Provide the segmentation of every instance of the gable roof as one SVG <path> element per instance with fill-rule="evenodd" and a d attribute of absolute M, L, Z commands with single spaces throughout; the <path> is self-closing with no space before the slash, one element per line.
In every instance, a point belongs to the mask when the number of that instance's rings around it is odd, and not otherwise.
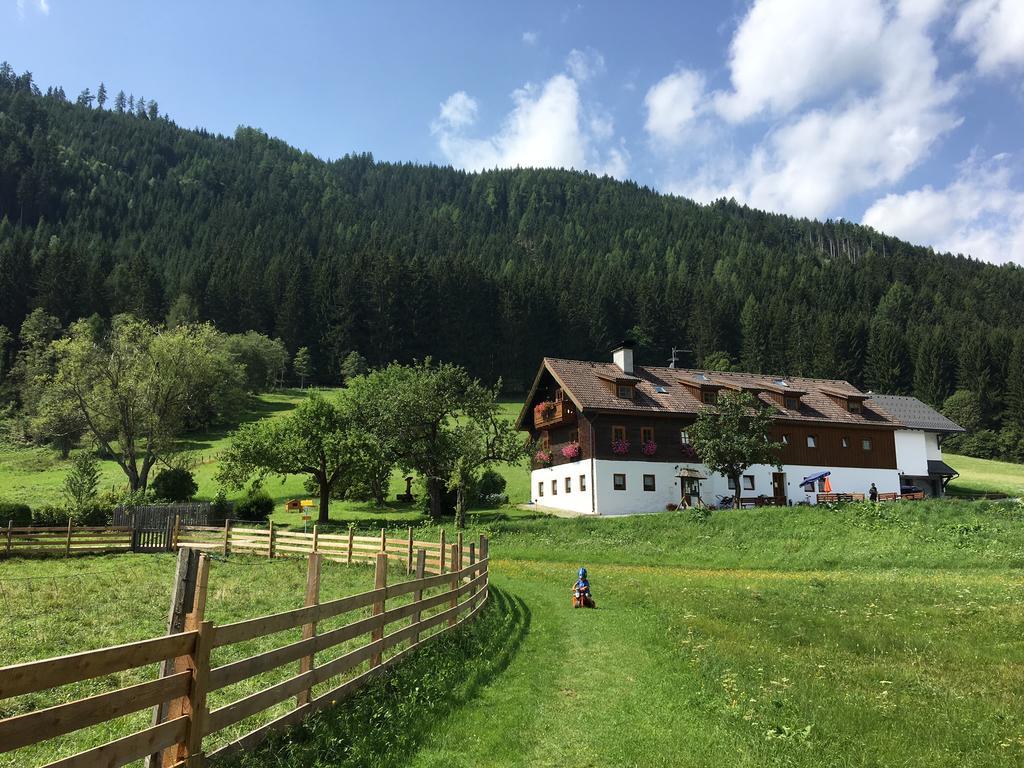
<path fill-rule="evenodd" d="M 875 403 L 898 420 L 908 428 L 939 432 L 965 432 L 966 430 L 922 401 L 912 396 L 890 395 L 883 395 L 871 393 L 869 403 Z"/>
<path fill-rule="evenodd" d="M 766 404 L 770 404 L 779 411 L 779 418 L 789 421 L 824 422 L 869 426 L 901 426 L 900 422 L 884 409 L 866 400 L 860 413 L 852 413 L 833 400 L 834 396 L 849 396 L 857 400 L 869 397 L 845 381 L 647 366 L 635 366 L 633 376 L 637 381 L 633 400 L 619 399 L 606 384 L 607 380 L 622 378 L 623 372 L 613 362 L 594 362 L 552 358 L 545 358 L 520 417 L 518 427 L 528 428 L 525 415 L 546 369 L 581 411 L 602 411 L 695 415 L 705 406 L 691 389 L 698 386 L 748 390 Z M 787 409 L 769 398 L 764 392 L 790 393 L 801 396 L 799 409 Z"/>

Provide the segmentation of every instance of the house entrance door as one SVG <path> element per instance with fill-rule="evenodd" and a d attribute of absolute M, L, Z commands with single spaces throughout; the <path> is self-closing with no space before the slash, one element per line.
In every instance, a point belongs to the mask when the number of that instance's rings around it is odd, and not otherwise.
<path fill-rule="evenodd" d="M 772 480 L 773 494 L 776 505 L 783 506 L 787 504 L 786 483 L 786 477 L 785 473 L 777 472 L 772 473 Z"/>

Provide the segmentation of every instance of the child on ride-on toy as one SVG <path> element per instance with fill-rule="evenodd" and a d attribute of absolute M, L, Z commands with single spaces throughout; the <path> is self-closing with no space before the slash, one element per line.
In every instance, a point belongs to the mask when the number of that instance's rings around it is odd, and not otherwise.
<path fill-rule="evenodd" d="M 595 608 L 596 606 L 591 593 L 590 586 L 585 567 L 580 567 L 578 575 L 578 579 L 574 585 L 573 590 L 573 607 L 578 608 L 582 607 Z"/>

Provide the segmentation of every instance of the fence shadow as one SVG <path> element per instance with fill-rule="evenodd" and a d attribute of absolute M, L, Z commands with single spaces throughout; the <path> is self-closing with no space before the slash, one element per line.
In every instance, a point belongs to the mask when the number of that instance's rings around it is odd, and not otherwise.
<path fill-rule="evenodd" d="M 269 739 L 252 751 L 211 762 L 218 768 L 296 768 L 316 765 L 343 768 L 402 765 L 412 755 L 442 718 L 472 700 L 480 690 L 506 669 L 530 629 L 531 611 L 521 598 L 491 586 L 487 605 L 475 619 L 456 632 L 444 634 L 342 703 L 312 716 L 293 729 Z"/>

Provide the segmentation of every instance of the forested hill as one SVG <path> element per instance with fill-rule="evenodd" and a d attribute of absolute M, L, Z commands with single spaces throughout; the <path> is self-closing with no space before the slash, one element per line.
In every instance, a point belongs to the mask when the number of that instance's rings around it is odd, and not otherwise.
<path fill-rule="evenodd" d="M 326 162 L 248 127 L 229 138 L 180 128 L 154 108 L 123 111 L 82 98 L 72 104 L 59 89 L 46 93 L 5 65 L 0 72 L 0 322 L 15 336 L 24 316 L 38 306 L 67 322 L 82 316 L 130 311 L 156 321 L 172 313 L 213 320 L 225 332 L 253 329 L 282 338 L 290 351 L 309 346 L 320 381 L 336 381 L 341 357 L 356 349 L 372 364 L 431 356 L 465 365 L 487 381 L 502 376 L 510 390 L 527 386 L 543 355 L 604 359 L 611 343 L 630 332 L 645 341 L 639 359 L 662 363 L 673 345 L 694 351 L 683 362 L 699 362 L 720 350 L 744 369 L 838 377 L 888 392 L 912 392 L 937 405 L 959 385 L 978 392 L 990 420 L 1002 419 L 1013 363 L 1024 369 L 1024 270 L 938 254 L 847 222 L 818 222 L 764 213 L 727 201 L 705 206 L 613 179 L 559 170 L 506 170 L 474 174 L 432 166 L 380 163 L 364 153 Z"/>

